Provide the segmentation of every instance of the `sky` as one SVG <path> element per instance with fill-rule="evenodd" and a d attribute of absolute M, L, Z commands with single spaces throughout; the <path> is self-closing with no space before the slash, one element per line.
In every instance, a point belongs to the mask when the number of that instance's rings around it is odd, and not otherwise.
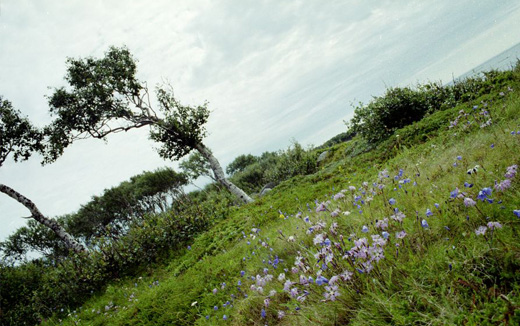
<path fill-rule="evenodd" d="M 176 98 L 185 104 L 196 105 L 208 101 L 211 114 L 207 127 L 209 133 L 205 141 L 224 167 L 240 154 L 258 154 L 287 148 L 294 140 L 306 146 L 317 145 L 346 130 L 344 122 L 352 118 L 354 105 L 382 94 L 387 87 L 415 85 L 419 82 L 434 81 L 448 82 L 520 42 L 520 3 L 516 0 L 486 1 L 456 1 L 434 0 L 408 1 L 382 0 L 308 1 L 190 0 L 183 1 L 55 0 L 0 0 L 0 95 L 40 127 L 51 121 L 46 98 L 54 88 L 63 86 L 67 58 L 101 57 L 109 46 L 127 46 L 138 62 L 138 77 L 152 88 L 165 80 L 173 85 Z M 145 129 L 109 137 L 107 144 L 97 140 L 84 140 L 73 144 L 57 162 L 42 167 L 38 155 L 23 163 L 6 162 L 0 169 L 0 182 L 13 188 L 34 201 L 43 214 L 52 217 L 74 212 L 92 197 L 143 171 L 177 164 L 160 158 Z M 16 201 L 4 195 L 0 199 L 0 241 L 25 224 L 30 213 Z"/>

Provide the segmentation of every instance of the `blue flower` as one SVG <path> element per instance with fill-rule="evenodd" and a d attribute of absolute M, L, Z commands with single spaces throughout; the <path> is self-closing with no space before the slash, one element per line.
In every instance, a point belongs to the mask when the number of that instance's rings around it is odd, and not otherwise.
<path fill-rule="evenodd" d="M 456 189 L 451 192 L 450 191 L 450 196 L 451 198 L 455 198 L 457 197 L 459 192 L 458 188 L 456 188 Z"/>
<path fill-rule="evenodd" d="M 456 157 L 458 161 L 459 160 L 462 160 L 462 155 L 461 157 L 460 155 Z"/>
<path fill-rule="evenodd" d="M 473 187 L 473 184 L 471 184 L 467 182 L 465 182 L 464 185 L 464 187 L 470 188 Z"/>
<path fill-rule="evenodd" d="M 228 319 L 227 315 L 223 315 L 223 320 L 227 320 Z"/>
<path fill-rule="evenodd" d="M 320 286 L 323 284 L 328 284 L 329 280 L 326 278 L 320 275 L 321 276 L 318 276 L 316 280 L 316 284 Z"/>
<path fill-rule="evenodd" d="M 520 218 L 520 210 L 513 210 L 514 215 L 515 215 Z"/>
<path fill-rule="evenodd" d="M 433 214 L 430 209 L 427 209 L 426 212 L 426 216 L 428 216 L 428 217 L 433 215 Z"/>
<path fill-rule="evenodd" d="M 396 201 L 394 198 L 390 198 L 389 200 L 389 204 L 392 205 L 393 205 L 397 202 Z"/>
<path fill-rule="evenodd" d="M 384 232 L 383 230 L 382 235 L 384 239 L 388 239 L 389 235 L 389 233 L 385 231 Z"/>
<path fill-rule="evenodd" d="M 362 232 L 365 233 L 367 233 L 369 230 L 367 226 L 365 224 L 362 228 Z"/>
<path fill-rule="evenodd" d="M 421 223 L 421 225 L 423 228 L 427 228 L 429 227 L 428 223 L 424 218 Z"/>
<path fill-rule="evenodd" d="M 435 203 L 434 206 L 438 209 L 440 206 L 438 203 Z"/>
<path fill-rule="evenodd" d="M 214 306 L 214 309 L 215 311 L 218 310 L 218 306 Z"/>
<path fill-rule="evenodd" d="M 245 275 L 245 271 L 242 270 L 240 273 L 241 277 L 243 277 Z"/>
<path fill-rule="evenodd" d="M 262 308 L 261 313 L 261 318 L 266 318 L 266 312 L 264 308 Z"/>

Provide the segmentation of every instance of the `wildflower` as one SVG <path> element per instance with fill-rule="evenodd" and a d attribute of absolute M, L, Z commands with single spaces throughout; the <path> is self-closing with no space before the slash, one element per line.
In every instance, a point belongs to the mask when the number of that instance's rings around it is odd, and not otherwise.
<path fill-rule="evenodd" d="M 384 231 L 383 230 L 382 235 L 384 239 L 388 239 L 390 235 L 388 232 Z"/>
<path fill-rule="evenodd" d="M 438 203 L 435 203 L 434 205 L 438 210 L 440 206 Z"/>
<path fill-rule="evenodd" d="M 473 184 L 471 184 L 467 182 L 465 182 L 464 185 L 464 187 L 469 188 L 473 187 Z"/>
<path fill-rule="evenodd" d="M 285 317 L 285 312 L 280 310 L 278 312 L 278 319 L 281 319 Z"/>
<path fill-rule="evenodd" d="M 479 228 L 475 230 L 475 234 L 478 236 L 479 235 L 485 235 L 485 233 L 487 229 L 487 227 L 485 226 L 480 226 Z"/>
<path fill-rule="evenodd" d="M 365 225 L 363 225 L 362 230 L 363 233 L 365 233 L 369 232 L 369 230 L 367 226 Z"/>
<path fill-rule="evenodd" d="M 338 281 L 340 277 L 335 275 L 333 276 L 329 279 L 329 285 L 332 285 L 337 282 L 337 279 Z"/>
<path fill-rule="evenodd" d="M 376 222 L 376 228 L 378 228 L 382 230 L 386 230 L 388 227 L 388 218 L 383 218 L 385 219 L 379 220 Z"/>
<path fill-rule="evenodd" d="M 326 211 L 327 209 L 324 203 L 322 203 L 324 202 L 320 203 L 316 209 L 317 214 L 319 212 Z"/>
<path fill-rule="evenodd" d="M 505 177 L 509 179 L 511 179 L 515 177 L 516 175 L 518 166 L 516 164 L 508 167 L 507 166 Z"/>
<path fill-rule="evenodd" d="M 386 240 L 380 236 L 376 234 L 371 236 L 372 238 L 373 244 L 377 246 L 381 246 L 381 247 L 385 245 L 386 244 Z"/>
<path fill-rule="evenodd" d="M 261 318 L 265 319 L 266 317 L 266 312 L 264 308 L 262 308 L 261 313 Z"/>
<path fill-rule="evenodd" d="M 424 218 L 421 222 L 421 226 L 424 228 L 428 228 L 429 226 L 426 220 Z"/>
<path fill-rule="evenodd" d="M 298 290 L 297 288 L 293 288 L 289 291 L 291 292 L 289 293 L 291 297 L 296 298 L 298 295 Z"/>
<path fill-rule="evenodd" d="M 215 311 L 218 310 L 218 306 L 214 306 L 214 309 Z"/>
<path fill-rule="evenodd" d="M 281 281 L 285 280 L 285 273 L 280 273 L 278 277 L 278 281 L 283 282 Z"/>
<path fill-rule="evenodd" d="M 430 209 L 427 209 L 426 212 L 426 216 L 428 217 L 433 215 L 433 214 Z"/>
<path fill-rule="evenodd" d="M 351 214 L 351 212 L 349 211 L 344 211 L 343 214 L 345 216 L 347 216 Z"/>
<path fill-rule="evenodd" d="M 491 230 L 497 229 L 501 229 L 502 227 L 502 225 L 498 222 L 488 222 L 487 227 Z"/>
<path fill-rule="evenodd" d="M 461 157 L 460 155 L 455 158 L 458 160 L 462 160 L 462 155 Z"/>
<path fill-rule="evenodd" d="M 316 284 L 320 286 L 329 282 L 329 280 L 321 275 L 316 278 Z"/>
<path fill-rule="evenodd" d="M 240 271 L 240 275 L 242 278 L 245 274 L 245 271 L 241 270 L 243 271 Z"/>
<path fill-rule="evenodd" d="M 513 210 L 514 215 L 515 215 L 520 218 L 520 210 Z"/>
<path fill-rule="evenodd" d="M 213 294 L 217 294 L 218 290 L 215 288 L 212 290 Z"/>
<path fill-rule="evenodd" d="M 476 202 L 471 198 L 468 197 L 464 199 L 464 205 L 467 207 L 471 207 L 476 205 Z"/>
<path fill-rule="evenodd" d="M 353 273 L 347 270 L 346 270 L 341 274 L 340 275 L 340 276 L 343 281 L 347 281 L 351 279 L 353 274 Z"/>
<path fill-rule="evenodd" d="M 349 191 L 353 192 L 356 191 L 356 187 L 352 186 L 350 186 L 348 187 Z"/>
<path fill-rule="evenodd" d="M 476 198 L 482 201 L 486 200 L 488 196 L 490 196 L 492 192 L 492 189 L 488 187 L 486 187 L 481 190 Z"/>
<path fill-rule="evenodd" d="M 227 315 L 223 315 L 223 320 L 227 320 L 228 319 Z"/>
<path fill-rule="evenodd" d="M 397 202 L 396 201 L 394 198 L 390 198 L 389 200 L 389 204 L 392 205 L 393 205 Z"/>
<path fill-rule="evenodd" d="M 325 291 L 324 296 L 326 300 L 335 301 L 336 299 L 336 297 L 340 296 L 340 294 L 338 290 L 338 286 L 336 285 L 332 286 L 327 286 L 325 287 L 326 293 Z"/>
<path fill-rule="evenodd" d="M 495 180 L 495 184 L 494 188 L 499 191 L 503 191 L 511 187 L 511 181 L 510 179 L 506 179 L 497 184 Z"/>
<path fill-rule="evenodd" d="M 289 236 L 288 238 L 288 242 L 295 242 L 295 237 L 293 236 Z"/>
<path fill-rule="evenodd" d="M 451 198 L 455 198 L 457 197 L 459 192 L 458 188 L 455 188 L 455 191 L 454 189 L 451 193 L 450 191 L 450 196 Z"/>
<path fill-rule="evenodd" d="M 339 208 L 335 209 L 332 213 L 331 211 L 331 217 L 337 217 L 339 214 L 341 212 Z"/>
<path fill-rule="evenodd" d="M 338 200 L 345 197 L 345 195 L 341 192 L 337 193 L 333 198 L 334 200 Z"/>
<path fill-rule="evenodd" d="M 406 216 L 405 214 L 399 211 L 397 211 L 396 214 L 391 216 L 392 219 L 400 223 L 401 223 Z"/>

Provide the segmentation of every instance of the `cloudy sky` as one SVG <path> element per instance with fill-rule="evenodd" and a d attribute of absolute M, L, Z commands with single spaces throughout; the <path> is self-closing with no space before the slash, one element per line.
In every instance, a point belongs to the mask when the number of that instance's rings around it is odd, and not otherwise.
<path fill-rule="evenodd" d="M 123 1 L 0 0 L 0 95 L 9 100 L 36 124 L 42 126 L 50 121 L 45 96 L 51 94 L 51 88 L 64 85 L 65 64 L 66 57 L 102 56 L 110 45 L 126 45 L 138 60 L 138 77 L 153 86 L 166 79 L 174 86 L 176 97 L 186 104 L 199 104 L 207 100 L 212 111 L 208 126 L 209 134 L 206 141 L 224 166 L 241 154 L 254 154 L 286 148 L 293 139 L 305 145 L 318 145 L 346 129 L 343 122 L 352 116 L 352 103 L 365 102 L 373 95 L 380 95 L 388 86 L 409 85 L 430 80 L 447 82 L 520 42 L 520 3 L 516 0 L 486 1 L 453 0 L 389 1 L 362 0 L 252 1 L 247 0 Z M 12 187 L 33 200 L 45 215 L 56 216 L 75 211 L 92 196 L 143 171 L 174 164 L 159 158 L 143 130 L 109 138 L 108 145 L 100 141 L 88 140 L 76 143 L 54 164 L 41 168 L 38 156 L 24 163 L 7 162 L 0 170 L 0 182 Z M 25 223 L 28 211 L 9 197 L 0 195 L 0 241 Z"/>

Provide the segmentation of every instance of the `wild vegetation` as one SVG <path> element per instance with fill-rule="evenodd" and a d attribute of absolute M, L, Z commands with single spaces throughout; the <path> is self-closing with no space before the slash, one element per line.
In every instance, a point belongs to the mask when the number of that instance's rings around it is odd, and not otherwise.
<path fill-rule="evenodd" d="M 520 186 L 518 174 L 520 134 L 520 64 L 508 72 L 491 71 L 446 87 L 436 83 L 392 89 L 365 105 L 359 104 L 347 131 L 318 148 L 303 149 L 298 143 L 283 151 L 253 155 L 241 155 L 226 169 L 233 183 L 251 194 L 258 194 L 268 182 L 273 189 L 246 205 L 215 182 L 198 191 L 185 194 L 180 188 L 192 178 L 211 174 L 205 161 L 190 156 L 183 162 L 181 174 L 168 169 L 144 173 L 94 198 L 77 212 L 58 221 L 89 250 L 72 253 L 39 224 L 31 223 L 0 244 L 4 255 L 0 271 L 1 319 L 4 324 L 85 325 L 402 325 L 515 325 L 520 323 L 520 248 L 518 241 L 520 210 Z M 24 259 L 27 250 L 39 250 L 46 255 L 34 260 Z M 328 150 L 326 159 L 316 166 L 317 156 Z M 158 173 L 172 175 L 171 182 L 158 186 L 166 178 Z M 89 223 L 79 228 L 78 221 Z"/>

